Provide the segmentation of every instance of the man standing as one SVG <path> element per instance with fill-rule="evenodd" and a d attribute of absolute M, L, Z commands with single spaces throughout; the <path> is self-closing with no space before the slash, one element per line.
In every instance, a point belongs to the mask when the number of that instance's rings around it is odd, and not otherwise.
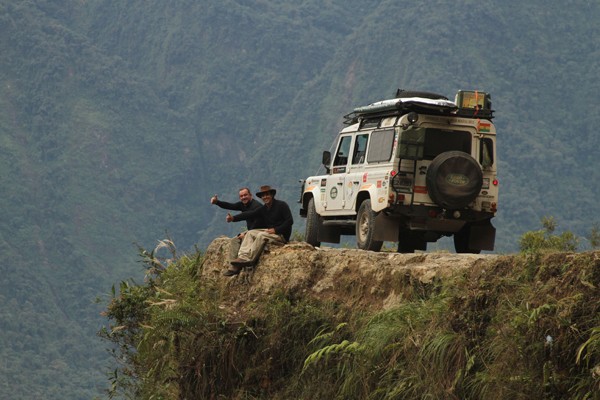
<path fill-rule="evenodd" d="M 211 199 L 211 204 L 214 204 L 221 208 L 228 210 L 234 210 L 243 212 L 257 209 L 261 207 L 260 203 L 252 198 L 252 195 L 248 187 L 239 189 L 239 197 L 240 201 L 235 203 L 221 202 L 215 194 Z M 238 256 L 239 249 L 245 234 L 245 231 L 230 239 L 229 261 L 235 260 Z M 246 219 L 247 230 L 263 228 L 264 226 L 259 215 L 255 217 Z"/>
<path fill-rule="evenodd" d="M 227 222 L 234 222 L 259 217 L 267 229 L 257 229 L 249 230 L 244 237 L 236 259 L 230 261 L 232 268 L 224 272 L 224 276 L 230 276 L 237 275 L 244 266 L 254 265 L 258 259 L 264 247 L 267 242 L 278 243 L 284 244 L 288 242 L 292 232 L 293 218 L 289 207 L 287 203 L 283 201 L 275 199 L 276 190 L 268 186 L 261 186 L 260 191 L 255 195 L 263 201 L 264 205 L 257 209 L 243 212 L 235 216 L 227 215 Z"/>

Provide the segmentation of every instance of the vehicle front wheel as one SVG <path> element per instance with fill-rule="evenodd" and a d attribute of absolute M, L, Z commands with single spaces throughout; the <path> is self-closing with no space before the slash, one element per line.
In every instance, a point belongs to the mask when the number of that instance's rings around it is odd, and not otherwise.
<path fill-rule="evenodd" d="M 313 197 L 309 201 L 307 209 L 307 216 L 305 234 L 305 241 L 313 246 L 317 247 L 321 244 L 318 240 L 319 227 L 320 221 L 319 222 L 320 217 L 318 213 L 317 215 Z"/>
<path fill-rule="evenodd" d="M 370 198 L 362 202 L 359 208 L 356 223 L 356 235 L 357 247 L 364 250 L 379 251 L 383 245 L 383 241 L 376 241 L 373 239 L 374 233 L 375 218 L 378 214 L 372 210 Z"/>

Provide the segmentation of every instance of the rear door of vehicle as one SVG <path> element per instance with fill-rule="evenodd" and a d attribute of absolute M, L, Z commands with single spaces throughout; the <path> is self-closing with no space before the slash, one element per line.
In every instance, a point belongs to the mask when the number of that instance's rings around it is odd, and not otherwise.
<path fill-rule="evenodd" d="M 423 151 L 423 158 L 417 161 L 415 176 L 413 204 L 421 204 L 434 205 L 428 193 L 426 179 L 428 168 L 434 158 L 443 153 L 449 151 L 461 151 L 471 155 L 474 138 L 473 133 L 466 127 L 462 127 L 453 129 L 425 125 L 420 127 L 425 129 L 425 139 Z"/>

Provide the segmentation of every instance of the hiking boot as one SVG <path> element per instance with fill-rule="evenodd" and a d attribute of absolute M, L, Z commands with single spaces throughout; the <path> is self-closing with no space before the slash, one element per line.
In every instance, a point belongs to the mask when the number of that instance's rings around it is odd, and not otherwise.
<path fill-rule="evenodd" d="M 237 275 L 241 272 L 241 268 L 237 269 L 229 269 L 224 272 L 223 273 L 224 276 L 233 276 Z"/>
<path fill-rule="evenodd" d="M 239 258 L 238 258 L 231 261 L 230 262 L 231 265 L 238 267 L 242 267 L 252 265 L 253 263 L 252 261 L 246 260 Z"/>

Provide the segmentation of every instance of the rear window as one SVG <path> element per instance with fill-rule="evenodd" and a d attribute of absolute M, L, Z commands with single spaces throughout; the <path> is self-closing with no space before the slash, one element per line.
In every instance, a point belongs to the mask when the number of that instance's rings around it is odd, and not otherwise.
<path fill-rule="evenodd" d="M 470 133 L 465 131 L 445 130 L 428 128 L 425 133 L 424 154 L 423 152 L 424 159 L 432 160 L 439 154 L 449 151 L 461 151 L 471 155 L 471 146 L 472 138 Z"/>

